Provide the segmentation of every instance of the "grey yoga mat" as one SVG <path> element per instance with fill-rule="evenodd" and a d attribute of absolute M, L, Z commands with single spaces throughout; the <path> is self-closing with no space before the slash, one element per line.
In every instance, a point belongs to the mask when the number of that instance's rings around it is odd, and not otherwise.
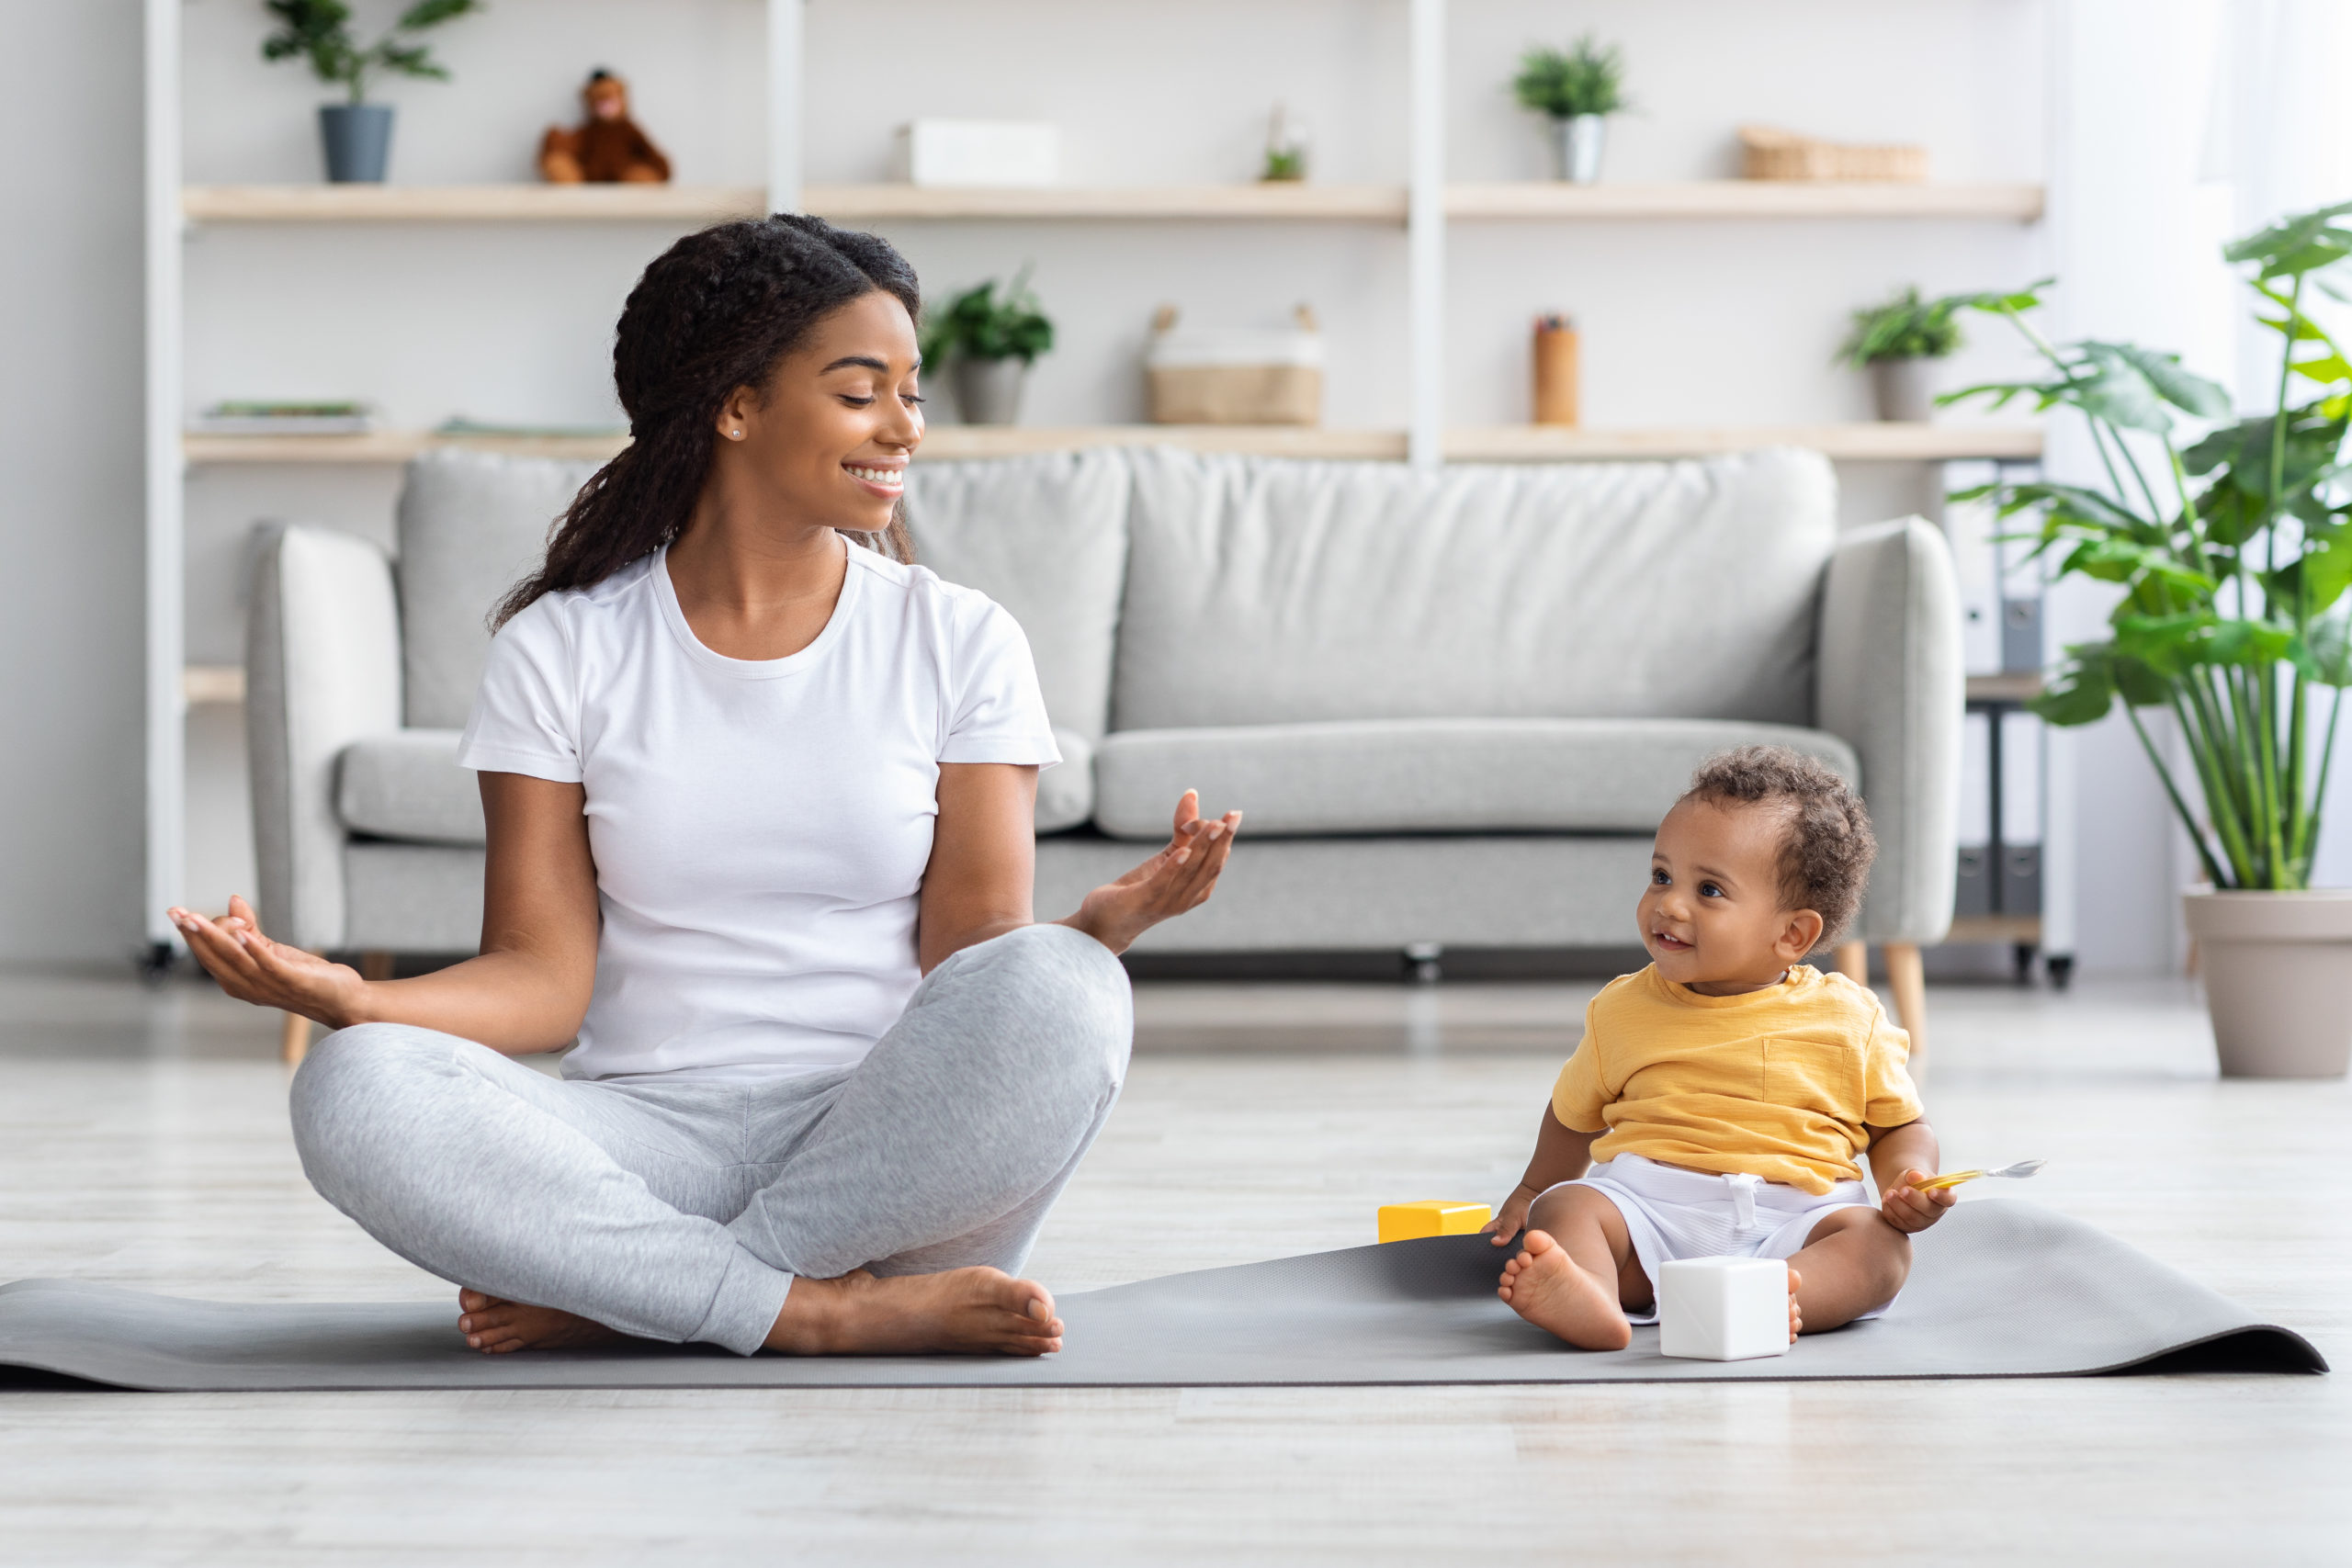
<path fill-rule="evenodd" d="M 486 1357 L 464 1348 L 452 1303 L 220 1303 L 65 1280 L 28 1280 L 0 1288 L 0 1365 L 124 1388 L 178 1391 L 634 1387 L 1061 1386 L 1398 1384 L 2060 1376 L 2136 1370 L 2326 1371 L 2315 1347 L 2097 1229 L 2027 1202 L 1979 1199 L 1961 1205 L 1919 1242 L 1911 1282 L 1885 1317 L 1802 1340 L 1785 1356 L 1728 1364 L 1663 1358 L 1648 1327 L 1620 1353 L 1577 1352 L 1517 1318 L 1492 1292 L 1502 1253 L 1478 1235 L 1360 1247 L 1180 1275 L 1060 1297 L 1068 1348 L 1053 1358 L 739 1358 L 708 1347 L 650 1346 Z"/>

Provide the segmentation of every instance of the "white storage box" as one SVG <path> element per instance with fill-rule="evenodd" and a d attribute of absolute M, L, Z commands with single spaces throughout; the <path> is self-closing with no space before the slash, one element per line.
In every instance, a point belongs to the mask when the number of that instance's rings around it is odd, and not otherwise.
<path fill-rule="evenodd" d="M 1790 1302 L 1788 1266 L 1781 1259 L 1737 1257 L 1713 1257 L 1667 1261 L 1660 1266 L 1657 1290 L 1660 1325 L 1660 1352 L 1667 1356 L 1719 1360 L 1753 1359 L 1787 1353 L 1791 1347 L 1789 1333 Z"/>
<path fill-rule="evenodd" d="M 1157 315 L 1146 359 L 1151 420 L 1160 423 L 1316 425 L 1320 422 L 1323 373 L 1323 342 L 1311 310 L 1302 304 L 1295 313 L 1295 325 L 1291 329 L 1179 328 L 1175 309 L 1164 306 Z"/>
<path fill-rule="evenodd" d="M 1038 187 L 1055 186 L 1060 178 L 1060 130 L 1051 123 L 934 119 L 918 119 L 898 129 L 894 157 L 897 177 L 917 186 L 968 187 Z"/>

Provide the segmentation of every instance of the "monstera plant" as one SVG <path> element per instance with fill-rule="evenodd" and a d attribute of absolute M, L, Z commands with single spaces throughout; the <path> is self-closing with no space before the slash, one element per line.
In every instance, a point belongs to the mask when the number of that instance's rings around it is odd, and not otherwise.
<path fill-rule="evenodd" d="M 2342 451 L 2352 419 L 2352 362 L 2312 313 L 2320 297 L 2346 298 L 2352 201 L 2292 217 L 2225 247 L 2226 259 L 2245 270 L 2257 318 L 2281 343 L 2267 413 L 2238 419 L 2222 387 L 2184 368 L 2176 355 L 2106 340 L 2052 344 L 2031 321 L 2047 282 L 2013 294 L 1964 297 L 1960 306 L 2004 318 L 2027 338 L 2047 368 L 2038 378 L 1973 387 L 1939 399 L 2068 409 L 2086 422 L 2104 483 L 2007 482 L 1962 494 L 1992 497 L 2005 516 L 2033 519 L 2032 548 L 2063 576 L 2091 578 L 2118 590 L 2105 638 L 2072 646 L 2033 709 L 2053 725 L 2087 725 L 2120 708 L 2143 746 L 2211 887 L 2188 897 L 2225 1071 L 2342 1074 L 2352 1042 L 2352 897 L 2307 894 L 2345 687 L 2351 683 L 2352 474 Z M 2152 713 L 2169 715 L 2188 761 L 2178 768 L 2150 728 Z"/>

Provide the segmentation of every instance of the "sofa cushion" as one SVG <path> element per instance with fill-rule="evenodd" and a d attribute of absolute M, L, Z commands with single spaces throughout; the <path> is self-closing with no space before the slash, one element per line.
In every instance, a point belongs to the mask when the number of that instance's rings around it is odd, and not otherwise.
<path fill-rule="evenodd" d="M 1104 734 L 1108 714 L 1115 636 L 1127 554 L 1126 518 L 1131 473 L 1125 455 L 1107 450 L 987 461 L 915 463 L 907 479 L 906 514 L 919 560 L 949 581 L 978 589 L 1011 612 L 1028 637 L 1053 725 L 1095 742 Z"/>
<path fill-rule="evenodd" d="M 1834 476 L 1820 455 L 1782 449 L 1703 461 L 1411 469 L 1397 464 L 1297 462 L 1142 449 L 1129 454 L 1136 476 L 1114 707 L 1115 730 L 1473 715 L 1503 717 L 1677 717 L 1809 724 L 1816 598 L 1836 535 Z"/>
<path fill-rule="evenodd" d="M 476 773 L 459 766 L 457 757 L 460 731 L 453 728 L 413 728 L 359 740 L 344 749 L 337 764 L 336 809 L 343 825 L 353 833 L 400 840 L 479 846 L 486 841 Z"/>
<path fill-rule="evenodd" d="M 549 528 L 597 465 L 441 448 L 417 457 L 406 468 L 397 513 L 397 576 L 401 618 L 405 723 L 420 728 L 461 728 L 469 716 L 491 641 L 487 617 L 497 601 L 542 561 Z"/>
<path fill-rule="evenodd" d="M 356 742 L 342 751 L 337 763 L 336 810 L 343 826 L 352 833 L 401 841 L 481 846 L 486 841 L 476 773 L 457 764 L 458 729 L 408 729 Z M 1058 727 L 1053 731 L 1064 761 L 1040 773 L 1035 820 L 1037 833 L 1054 833 L 1086 824 L 1094 812 L 1093 745 L 1082 737 Z"/>
<path fill-rule="evenodd" d="M 1489 832 L 1651 832 L 1704 759 L 1738 744 L 1776 742 L 1817 757 L 1858 786 L 1861 782 L 1853 748 L 1825 732 L 1770 724 L 1679 719 L 1426 718 L 1114 732 L 1096 756 L 1096 825 L 1114 837 L 1147 840 L 1166 836 L 1172 807 L 1185 788 L 1200 789 L 1204 813 L 1243 807 L 1246 831 L 1254 836 Z"/>

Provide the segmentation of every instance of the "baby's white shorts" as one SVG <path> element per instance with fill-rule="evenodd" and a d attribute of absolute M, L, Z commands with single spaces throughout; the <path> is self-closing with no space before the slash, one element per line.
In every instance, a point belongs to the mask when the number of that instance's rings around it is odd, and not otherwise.
<path fill-rule="evenodd" d="M 1713 1175 L 1660 1164 L 1630 1153 L 1592 1167 L 1585 1177 L 1560 1185 L 1589 1186 L 1611 1199 L 1622 1214 L 1645 1272 L 1655 1284 L 1663 1262 L 1683 1258 L 1727 1256 L 1785 1258 L 1803 1247 L 1813 1226 L 1827 1214 L 1847 1207 L 1873 1207 L 1866 1184 L 1858 1179 L 1837 1183 L 1828 1194 L 1815 1195 L 1791 1185 L 1769 1182 L 1750 1174 Z M 1645 1313 L 1626 1312 L 1629 1322 L 1656 1322 L 1655 1307 Z"/>

